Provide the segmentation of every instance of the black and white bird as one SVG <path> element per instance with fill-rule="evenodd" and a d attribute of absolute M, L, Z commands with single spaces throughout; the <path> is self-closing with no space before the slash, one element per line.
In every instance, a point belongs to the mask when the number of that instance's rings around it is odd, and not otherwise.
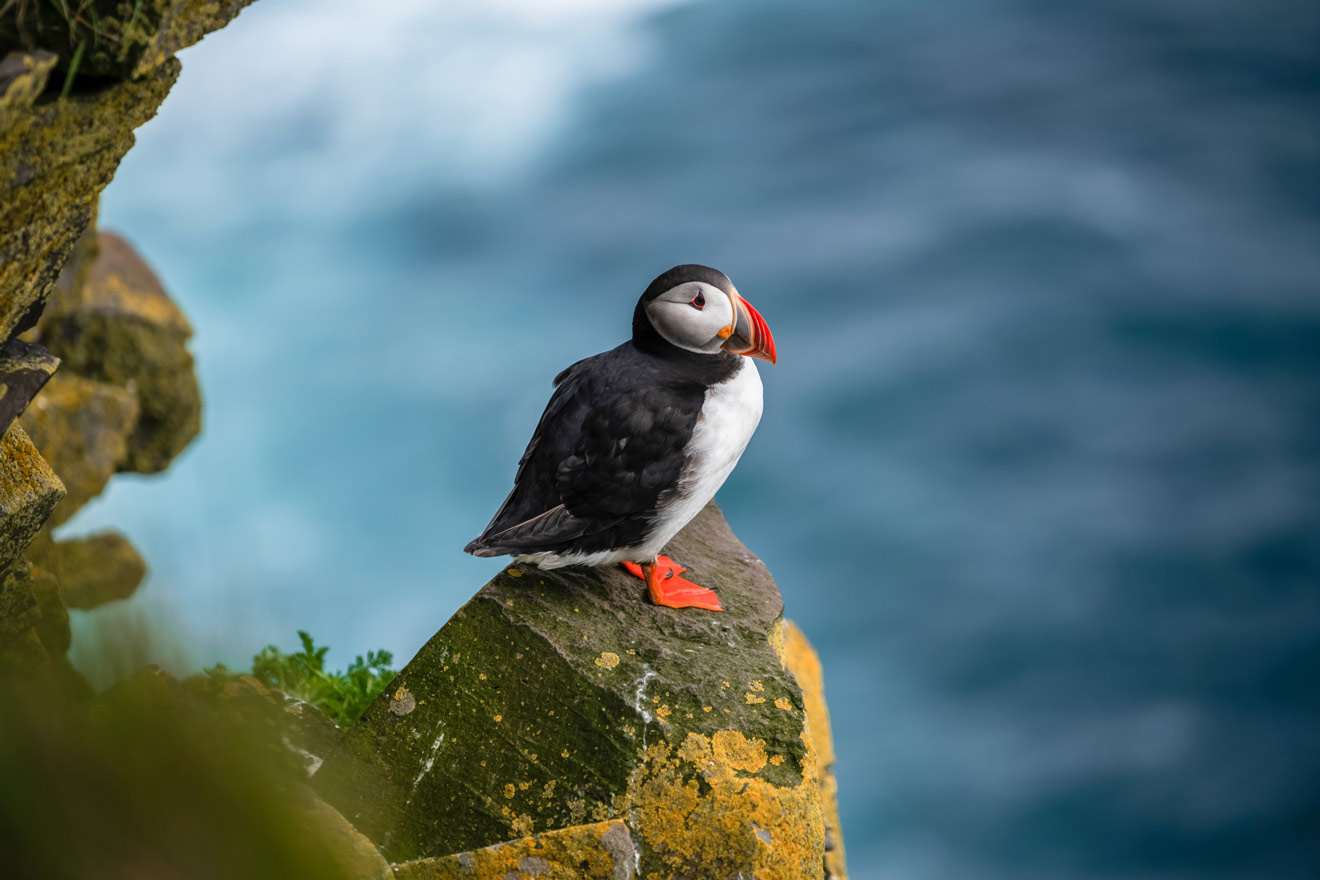
<path fill-rule="evenodd" d="M 762 384 L 752 357 L 776 362 L 774 341 L 762 316 L 739 294 L 727 275 L 705 266 L 680 265 L 657 277 L 642 295 L 634 310 L 632 339 L 615 348 L 573 364 L 554 378 L 555 390 L 520 461 L 512 490 L 486 529 L 464 551 L 482 557 L 504 555 L 548 569 L 572 565 L 604 566 L 621 563 L 645 581 L 653 602 L 670 607 L 723 610 L 714 592 L 677 576 L 685 570 L 660 554 L 665 545 L 711 500 L 739 460 L 762 415 Z"/>

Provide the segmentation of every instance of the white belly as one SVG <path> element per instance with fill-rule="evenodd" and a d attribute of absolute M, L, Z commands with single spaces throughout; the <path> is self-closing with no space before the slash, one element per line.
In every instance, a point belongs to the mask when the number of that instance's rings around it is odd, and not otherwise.
<path fill-rule="evenodd" d="M 750 358 L 740 358 L 742 367 L 733 377 L 709 389 L 686 451 L 687 459 L 677 492 L 668 498 L 662 497 L 654 531 L 643 550 L 650 556 L 657 554 L 715 495 L 734 468 L 759 424 L 763 407 L 763 387 L 754 361 Z"/>

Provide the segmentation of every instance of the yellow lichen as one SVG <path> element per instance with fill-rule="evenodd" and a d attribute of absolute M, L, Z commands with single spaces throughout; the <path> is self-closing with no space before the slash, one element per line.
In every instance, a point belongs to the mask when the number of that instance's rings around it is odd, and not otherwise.
<path fill-rule="evenodd" d="M 606 651 L 600 654 L 594 661 L 596 666 L 608 669 L 612 669 L 618 666 L 620 659 L 616 653 Z"/>
<path fill-rule="evenodd" d="M 657 878 L 680 876 L 754 876 L 763 880 L 793 880 L 822 877 L 824 838 L 814 761 L 804 763 L 804 773 L 797 785 L 777 785 L 756 775 L 768 762 L 763 742 L 733 730 L 721 730 L 708 737 L 691 732 L 676 749 L 663 741 L 640 752 L 641 765 L 634 774 L 623 802 L 633 830 L 644 840 L 659 871 L 648 874 Z M 770 836 L 769 845 L 757 832 Z M 810 740 L 804 738 L 810 754 Z"/>
<path fill-rule="evenodd" d="M 758 704 L 766 702 L 766 699 L 751 692 L 745 693 L 745 700 L 747 704 Z"/>
<path fill-rule="evenodd" d="M 785 653 L 784 642 L 785 638 L 784 631 L 784 622 L 782 618 L 775 622 L 770 632 L 768 640 L 772 649 L 779 658 L 783 667 Z"/>
<path fill-rule="evenodd" d="M 824 696 L 823 675 L 819 659 L 803 633 L 791 621 L 784 626 L 784 637 L 777 649 L 781 651 L 781 663 L 795 677 L 802 691 L 805 721 L 809 737 L 814 747 L 814 754 L 821 795 L 822 810 L 825 824 L 830 829 L 834 847 L 825 855 L 827 871 L 841 880 L 847 879 L 842 832 L 838 812 L 837 781 L 833 771 L 834 757 L 828 710 Z"/>
<path fill-rule="evenodd" d="M 516 794 L 516 786 L 512 783 L 507 783 L 504 787 L 504 797 L 507 799 L 511 799 Z"/>
<path fill-rule="evenodd" d="M 763 740 L 746 738 L 743 734 L 735 730 L 721 730 L 714 733 L 711 740 L 714 759 L 734 769 L 754 773 L 763 768 L 767 761 Z"/>
<path fill-rule="evenodd" d="M 521 569 L 515 568 L 508 568 L 507 573 L 512 577 L 517 578 L 522 577 L 524 573 Z"/>
<path fill-rule="evenodd" d="M 459 854 L 406 862 L 395 866 L 395 877 L 400 880 L 502 880 L 507 877 L 561 880 L 631 876 L 635 869 L 635 854 L 626 828 L 621 821 L 615 820 L 584 825 L 580 824 Z"/>
<path fill-rule="evenodd" d="M 792 712 L 793 708 L 791 702 L 786 698 L 783 697 L 775 699 L 774 705 L 782 710 Z"/>

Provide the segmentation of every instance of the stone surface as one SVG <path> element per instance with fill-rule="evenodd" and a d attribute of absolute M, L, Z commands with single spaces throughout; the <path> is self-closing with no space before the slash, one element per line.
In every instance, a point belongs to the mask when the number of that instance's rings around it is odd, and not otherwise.
<path fill-rule="evenodd" d="M 96 225 L 96 219 L 99 203 L 93 205 L 92 217 L 87 228 L 78 238 L 68 259 L 58 275 L 54 286 L 50 293 L 45 307 L 34 328 L 25 332 L 24 338 L 39 339 L 39 332 L 44 322 L 53 314 L 58 314 L 60 310 L 72 307 L 81 296 L 93 265 L 100 251 L 100 240 Z"/>
<path fill-rule="evenodd" d="M 0 689 L 6 682 L 21 681 L 26 686 L 38 688 L 55 687 L 79 696 L 88 696 L 91 690 L 65 657 L 71 636 L 68 615 L 58 595 L 58 589 L 53 579 L 36 571 L 23 560 L 18 560 L 0 580 Z"/>
<path fill-rule="evenodd" d="M 161 471 L 200 431 L 201 398 L 192 357 L 186 346 L 192 331 L 189 323 L 164 290 L 153 272 L 121 237 L 101 231 L 98 238 L 99 250 L 84 284 L 72 286 L 67 296 L 61 295 L 41 322 L 40 341 L 63 361 L 64 370 L 135 392 L 139 402 L 139 415 L 118 468 L 146 473 Z"/>
<path fill-rule="evenodd" d="M 39 345 L 13 339 L 0 345 L 0 433 L 4 432 L 26 408 L 36 394 L 50 379 L 60 362 Z"/>
<path fill-rule="evenodd" d="M 128 455 L 128 443 L 139 421 L 138 397 L 135 392 L 110 383 L 88 379 L 65 370 L 53 378 L 19 420 L 45 459 L 61 478 L 67 494 L 52 516 L 52 527 L 65 522 L 88 501 L 102 492 L 109 479 L 117 472 Z"/>
<path fill-rule="evenodd" d="M 29 569 L 26 565 L 20 564 L 11 567 L 0 579 L 0 679 L 16 674 L 22 678 L 49 667 L 49 656 L 37 630 L 41 622 L 41 611 L 34 593 Z"/>
<path fill-rule="evenodd" d="M 85 537 L 56 541 L 50 539 L 48 531 L 44 530 L 29 547 L 28 558 L 41 572 L 51 575 L 57 583 L 65 605 L 70 608 L 89 609 L 101 606 L 107 602 L 126 598 L 132 595 L 145 577 L 147 567 L 140 555 L 126 537 L 116 531 L 106 531 Z"/>
<path fill-rule="evenodd" d="M 326 714 L 316 707 L 276 689 L 268 687 L 251 675 L 241 674 L 222 678 L 209 678 L 190 681 L 196 691 L 212 703 L 223 706 L 228 713 L 245 721 L 253 728 L 271 731 L 281 747 L 296 756 L 296 761 L 307 776 L 315 775 L 325 757 L 338 743 L 341 735 L 338 727 Z"/>
<path fill-rule="evenodd" d="M 626 824 L 616 820 L 573 826 L 450 856 L 416 860 L 395 865 L 396 880 L 631 880 L 637 870 L 638 853 Z"/>
<path fill-rule="evenodd" d="M 45 88 L 50 73 L 57 61 L 57 56 L 50 52 L 38 50 L 31 53 L 11 52 L 0 59 L 0 135 L 13 122 L 30 109 Z"/>
<path fill-rule="evenodd" d="M 825 846 L 816 761 L 797 681 L 782 667 L 782 598 L 764 566 L 734 537 L 712 504 L 672 542 L 667 552 L 691 568 L 687 577 L 718 590 L 728 611 L 719 614 L 657 607 L 645 601 L 643 583 L 616 569 L 507 569 L 486 586 L 428 642 L 327 759 L 313 784 L 394 861 L 446 855 L 594 821 L 624 820 L 638 848 L 644 877 L 732 877 L 740 872 L 763 879 L 822 877 Z M 412 711 L 393 711 L 411 701 Z"/>
<path fill-rule="evenodd" d="M 837 779 L 834 772 L 835 757 L 829 715 L 824 693 L 824 679 L 819 659 L 806 637 L 796 625 L 788 620 L 784 629 L 783 657 L 786 668 L 793 674 L 802 690 L 809 734 L 815 748 L 818 781 L 820 786 L 822 810 L 825 826 L 825 880 L 847 880 L 847 875 L 842 830 L 839 816 Z"/>
<path fill-rule="evenodd" d="M 36 626 L 37 632 L 51 657 L 62 657 L 69 649 L 72 637 L 68 610 L 62 600 L 59 584 L 50 574 L 33 567 L 29 573 L 31 588 L 41 616 Z"/>
<path fill-rule="evenodd" d="M 81 74 L 135 79 L 151 71 L 177 52 L 199 41 L 202 37 L 228 23 L 253 0 L 90 0 L 75 4 L 18 2 L 16 6 L 23 11 L 0 15 L 0 51 L 38 46 L 58 52 L 62 57 L 61 67 L 66 67 L 79 43 L 85 44 L 76 70 Z M 71 22 L 66 10 L 74 8 L 81 12 Z"/>
<path fill-rule="evenodd" d="M 35 324 L 41 308 L 79 236 L 87 229 L 97 197 L 134 141 L 132 130 L 152 116 L 178 75 L 178 60 L 169 60 L 140 81 L 125 82 L 55 100 L 44 97 L 11 118 L 0 136 L 0 338 L 5 340 Z"/>
<path fill-rule="evenodd" d="M 338 870 L 339 875 L 357 880 L 392 880 L 394 874 L 390 865 L 370 841 L 330 805 L 313 797 L 308 803 L 304 821 L 313 828 Z"/>
<path fill-rule="evenodd" d="M 18 559 L 52 513 L 65 492 L 61 481 L 41 457 L 36 448 L 21 427 L 14 425 L 0 439 L 0 573 L 7 571 Z"/>

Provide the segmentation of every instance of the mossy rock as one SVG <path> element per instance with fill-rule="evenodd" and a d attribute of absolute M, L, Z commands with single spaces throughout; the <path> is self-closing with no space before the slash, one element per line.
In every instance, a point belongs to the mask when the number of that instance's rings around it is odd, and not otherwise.
<path fill-rule="evenodd" d="M 15 563 L 48 519 L 65 493 L 62 483 L 20 426 L 14 424 L 0 439 L 0 573 L 7 571 Z"/>
<path fill-rule="evenodd" d="M 26 331 L 23 338 L 37 340 L 43 324 L 50 316 L 75 305 L 81 296 L 93 265 L 100 252 L 100 238 L 95 225 L 99 204 L 94 202 L 91 219 L 87 227 L 77 240 L 49 295 L 44 309 L 34 328 Z"/>
<path fill-rule="evenodd" d="M 138 416 L 117 468 L 151 474 L 162 470 L 200 431 L 202 403 L 194 363 L 186 344 L 193 330 L 186 318 L 170 298 L 152 270 L 120 236 L 102 231 L 98 236 L 98 251 L 83 285 L 72 285 L 53 301 L 40 326 L 40 341 L 63 361 L 63 370 L 134 392 L 139 402 Z"/>
<path fill-rule="evenodd" d="M 806 637 L 794 623 L 787 620 L 784 631 L 783 657 L 786 668 L 792 673 L 802 689 L 809 734 L 815 748 L 818 782 L 820 786 L 825 835 L 825 880 L 848 880 L 838 802 L 838 786 L 835 771 L 835 758 L 829 714 L 824 693 L 824 679 L 820 661 Z"/>
<path fill-rule="evenodd" d="M 0 689 L 15 682 L 37 690 L 52 688 L 82 697 L 90 696 L 91 691 L 85 680 L 71 665 L 65 656 L 71 637 L 68 614 L 60 599 L 54 579 L 37 571 L 25 561 L 19 559 L 0 580 Z"/>
<path fill-rule="evenodd" d="M 569 827 L 450 856 L 416 860 L 395 865 L 394 869 L 396 880 L 632 880 L 637 871 L 638 852 L 625 822 L 615 820 Z"/>
<path fill-rule="evenodd" d="M 617 569 L 506 569 L 478 593 L 427 643 L 327 759 L 313 784 L 395 861 L 447 855 L 594 821 L 625 820 L 638 847 L 641 873 L 654 877 L 725 878 L 742 873 L 764 879 L 822 877 L 826 844 L 815 753 L 805 720 L 802 690 L 782 661 L 782 599 L 765 566 L 734 537 L 713 503 L 676 538 L 666 552 L 690 567 L 689 578 L 718 590 L 727 611 L 674 610 L 649 604 L 642 583 Z"/>
<path fill-rule="evenodd" d="M 128 443 L 139 421 L 139 398 L 135 392 L 110 383 L 89 379 L 64 369 L 53 378 L 19 420 L 45 459 L 61 478 L 68 493 L 52 517 L 51 525 L 56 526 L 66 521 L 87 502 L 101 493 L 109 480 L 128 457 Z"/>
<path fill-rule="evenodd" d="M 293 764 L 268 729 L 207 700 L 159 669 L 149 667 L 94 698 L 72 693 L 47 676 L 0 677 L 0 780 L 0 812 L 6 819 L 0 874 L 7 878 L 189 878 L 195 880 L 274 878 L 281 880 L 388 880 L 390 867 L 366 838 L 306 787 L 302 770 Z"/>
<path fill-rule="evenodd" d="M 105 77 L 138 78 L 150 72 L 179 51 L 199 41 L 208 33 L 222 28 L 254 0 L 94 0 L 77 4 L 79 15 L 70 16 L 67 11 L 75 8 L 73 4 L 16 0 L 8 13 L 0 16 L 0 52 L 39 47 L 60 53 L 63 67 L 67 67 L 80 43 L 83 47 L 77 68 L 78 73 Z"/>
<path fill-rule="evenodd" d="M 56 55 L 50 52 L 37 50 L 31 53 L 11 52 L 0 59 L 0 134 L 12 123 L 28 111 L 45 89 L 49 75 L 58 60 Z"/>
<path fill-rule="evenodd" d="M 34 591 L 29 566 L 19 563 L 0 576 L 0 681 L 11 677 L 26 678 L 49 668 L 49 655 L 36 628 L 41 624 L 41 610 Z"/>
<path fill-rule="evenodd" d="M 117 531 L 110 530 L 84 537 L 55 541 L 51 539 L 47 529 L 29 547 L 28 559 L 42 572 L 53 576 L 59 586 L 59 591 L 67 608 L 86 609 L 98 607 L 108 602 L 127 598 L 133 594 L 144 578 L 147 570 L 145 562 L 129 540 Z"/>
<path fill-rule="evenodd" d="M 88 226 L 100 191 L 109 183 L 120 160 L 134 142 L 133 129 L 152 117 L 179 73 L 178 60 L 168 60 L 147 77 L 57 99 L 46 93 L 29 106 L 6 114 L 7 126 L 0 131 L 0 293 L 0 340 L 6 340 L 36 323 L 42 306 L 76 242 Z"/>
<path fill-rule="evenodd" d="M 231 716 L 242 721 L 253 729 L 264 729 L 272 732 L 281 747 L 293 754 L 307 777 L 315 774 L 327 754 L 338 744 L 341 733 L 334 721 L 317 707 L 275 688 L 268 687 L 251 674 L 225 675 L 214 670 L 188 680 L 189 687 L 207 702 L 222 709 Z"/>
<path fill-rule="evenodd" d="M 30 568 L 29 573 L 31 587 L 41 617 L 37 625 L 37 632 L 51 657 L 63 657 L 67 652 L 71 644 L 72 636 L 68 610 L 63 601 L 60 591 L 60 586 L 54 577 L 41 569 Z"/>

